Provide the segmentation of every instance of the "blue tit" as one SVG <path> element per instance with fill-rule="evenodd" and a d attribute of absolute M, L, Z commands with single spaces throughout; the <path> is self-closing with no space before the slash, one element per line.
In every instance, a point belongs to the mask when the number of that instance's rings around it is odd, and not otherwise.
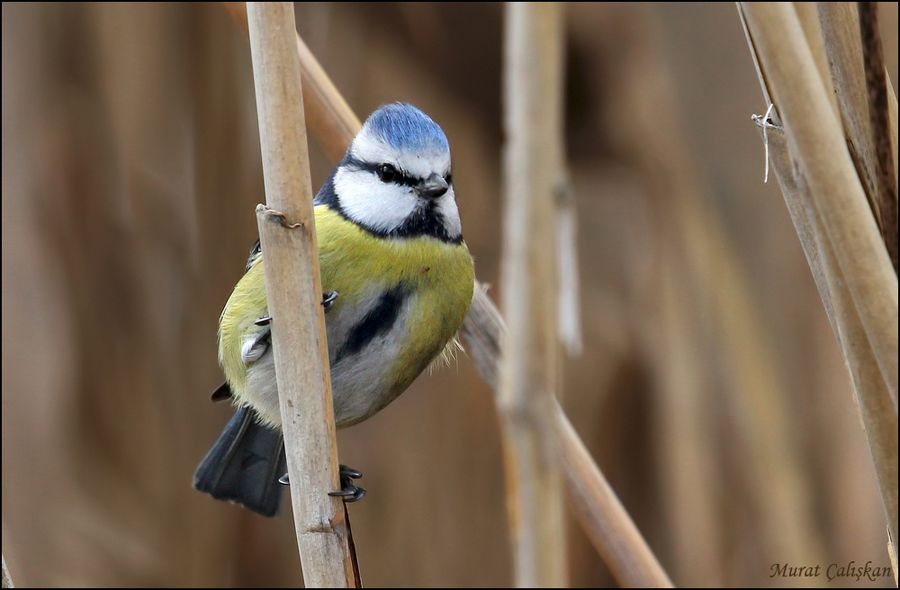
<path fill-rule="evenodd" d="M 364 421 L 396 399 L 431 362 L 453 343 L 473 298 L 474 278 L 473 260 L 463 239 L 451 172 L 450 147 L 444 131 L 431 118 L 413 105 L 394 103 L 374 111 L 316 197 L 314 205 L 333 392 L 334 415 L 338 428 Z M 264 275 L 264 254 L 256 243 L 245 271 L 226 304 L 220 318 L 218 356 L 227 382 L 214 393 L 214 399 L 231 398 L 237 411 L 196 471 L 194 487 L 217 498 L 234 501 L 269 517 L 277 511 L 280 494 L 278 478 L 286 471 Z"/>

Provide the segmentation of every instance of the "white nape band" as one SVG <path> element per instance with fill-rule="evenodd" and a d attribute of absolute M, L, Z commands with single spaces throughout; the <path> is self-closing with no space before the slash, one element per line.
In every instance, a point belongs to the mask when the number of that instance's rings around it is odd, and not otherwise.
<path fill-rule="evenodd" d="M 450 152 L 445 150 L 410 151 L 394 149 L 367 129 L 365 129 L 354 139 L 351 149 L 351 155 L 357 159 L 366 162 L 375 164 L 388 163 L 394 165 L 408 175 L 420 178 L 428 178 L 433 172 L 443 176 L 449 172 L 451 159 Z"/>

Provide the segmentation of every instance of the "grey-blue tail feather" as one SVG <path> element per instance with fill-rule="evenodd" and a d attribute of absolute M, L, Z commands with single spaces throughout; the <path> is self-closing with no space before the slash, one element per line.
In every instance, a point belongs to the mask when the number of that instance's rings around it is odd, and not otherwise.
<path fill-rule="evenodd" d="M 251 408 L 242 405 L 236 412 L 196 470 L 193 484 L 195 488 L 218 499 L 232 501 L 265 516 L 274 516 L 278 509 L 281 493 L 281 486 L 277 480 L 287 470 L 282 435 L 276 429 L 260 424 Z"/>

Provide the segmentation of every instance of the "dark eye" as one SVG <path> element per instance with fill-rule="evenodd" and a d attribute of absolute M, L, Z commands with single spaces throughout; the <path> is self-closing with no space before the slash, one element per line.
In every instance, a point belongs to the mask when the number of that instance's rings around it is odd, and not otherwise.
<path fill-rule="evenodd" d="M 383 164 L 377 168 L 377 173 L 381 181 L 387 183 L 393 182 L 395 180 L 399 177 L 399 173 L 395 167 L 389 164 Z"/>
<path fill-rule="evenodd" d="M 448 172 L 445 177 L 445 180 L 449 186 L 450 185 L 452 184 L 452 174 Z"/>

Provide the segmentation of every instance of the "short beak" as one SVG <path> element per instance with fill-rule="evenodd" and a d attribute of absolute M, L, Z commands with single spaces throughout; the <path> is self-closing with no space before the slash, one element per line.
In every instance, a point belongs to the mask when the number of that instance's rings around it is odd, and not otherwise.
<path fill-rule="evenodd" d="M 421 197 L 431 199 L 438 198 L 447 192 L 449 186 L 445 179 L 434 172 L 430 177 L 419 183 L 415 188 L 417 194 Z"/>

